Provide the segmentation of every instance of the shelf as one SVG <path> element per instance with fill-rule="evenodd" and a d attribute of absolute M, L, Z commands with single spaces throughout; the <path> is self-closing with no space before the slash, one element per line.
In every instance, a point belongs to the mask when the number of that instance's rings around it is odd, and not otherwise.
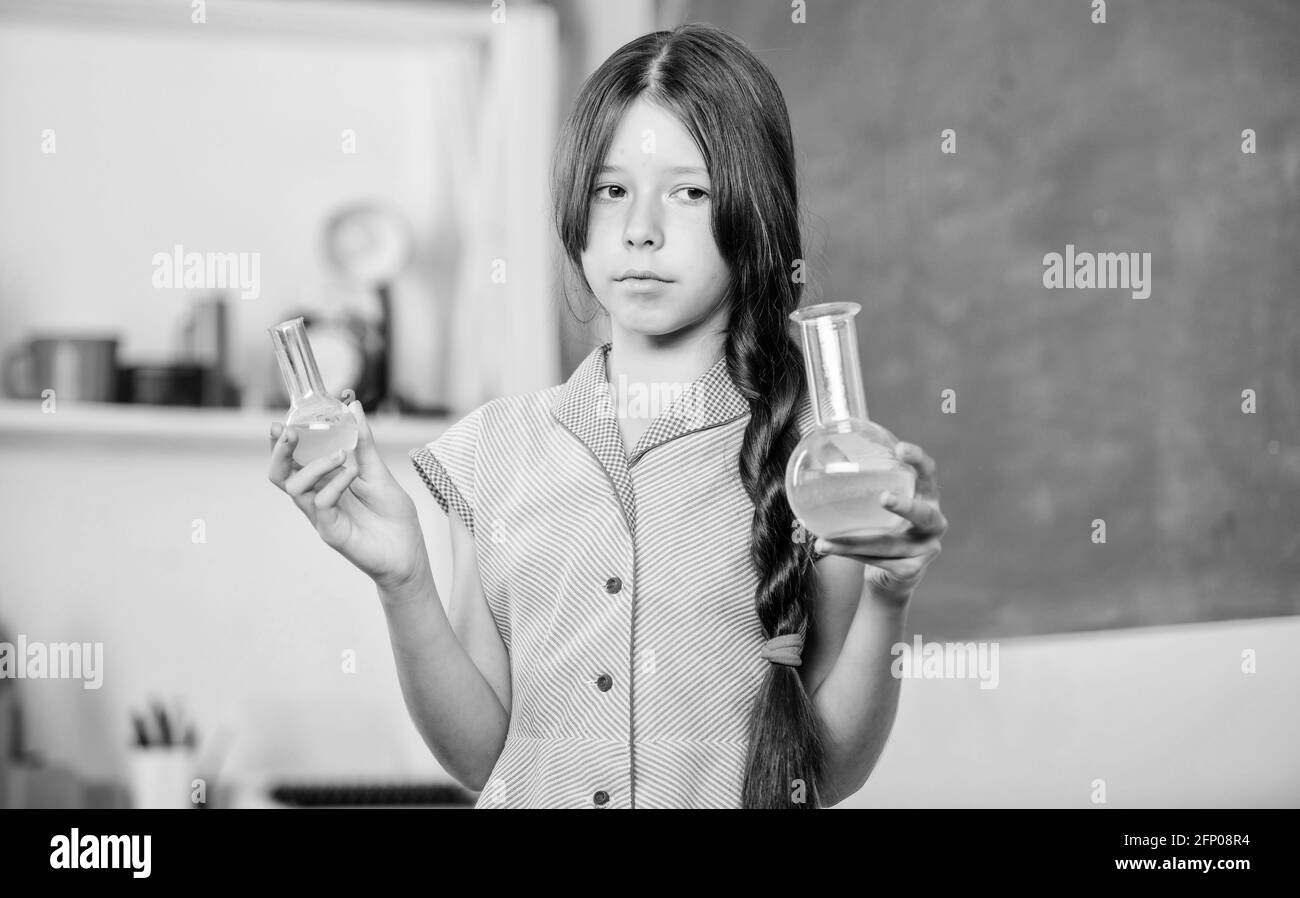
<path fill-rule="evenodd" d="M 91 402 L 59 402 L 55 413 L 43 413 L 40 400 L 6 400 L 0 400 L 0 444 L 62 442 L 70 438 L 125 443 L 163 442 L 169 445 L 236 446 L 258 444 L 269 450 L 270 426 L 273 421 L 283 421 L 285 409 L 198 408 Z M 409 416 L 376 413 L 367 417 L 381 451 L 397 451 L 421 446 L 437 438 L 457 418 L 453 416 Z"/>

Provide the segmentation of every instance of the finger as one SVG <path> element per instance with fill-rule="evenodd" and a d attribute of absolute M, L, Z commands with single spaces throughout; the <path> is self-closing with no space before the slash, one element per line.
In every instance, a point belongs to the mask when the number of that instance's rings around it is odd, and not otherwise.
<path fill-rule="evenodd" d="M 357 461 L 359 470 L 383 464 L 363 408 L 359 401 L 355 400 L 347 406 L 357 422 L 358 430 L 358 440 L 356 450 Z"/>
<path fill-rule="evenodd" d="M 864 567 L 864 580 L 874 591 L 904 595 L 911 595 L 919 584 L 920 580 L 924 573 L 924 567 L 906 567 L 901 564 L 886 563 L 868 564 Z"/>
<path fill-rule="evenodd" d="M 316 493 L 315 505 L 318 510 L 333 508 L 343 493 L 358 475 L 359 471 L 354 457 L 349 455 L 344 464 L 327 484 Z"/>
<path fill-rule="evenodd" d="M 283 431 L 283 425 L 279 422 L 272 422 L 270 434 L 271 445 L 271 449 L 274 450 L 276 442 L 278 441 Z"/>
<path fill-rule="evenodd" d="M 314 524 L 320 523 L 320 515 L 316 501 L 320 491 L 328 487 L 333 479 L 341 475 L 344 470 L 345 458 L 343 462 L 319 475 L 296 495 L 290 494 L 294 502 Z M 332 506 L 326 509 L 326 514 L 332 517 L 337 515 L 336 508 Z"/>
<path fill-rule="evenodd" d="M 863 563 L 888 570 L 896 576 L 904 577 L 923 572 L 927 565 L 941 552 L 941 543 L 935 538 L 931 538 L 908 548 L 905 552 L 890 555 L 845 551 L 837 551 L 833 553 L 846 556 Z"/>
<path fill-rule="evenodd" d="M 868 558 L 859 559 L 888 573 L 893 577 L 905 581 L 917 579 L 925 572 L 929 560 L 923 555 L 900 558 L 893 558 L 872 560 Z"/>
<path fill-rule="evenodd" d="M 939 525 L 943 518 L 936 503 L 921 497 L 902 497 L 885 490 L 881 497 L 882 506 L 892 512 L 910 521 L 918 528 L 924 531 L 936 531 L 945 529 Z M 886 495 L 893 496 L 893 501 L 887 500 Z"/>
<path fill-rule="evenodd" d="M 320 458 L 314 460 L 289 477 L 285 484 L 285 491 L 294 497 L 304 497 L 315 488 L 321 478 L 341 465 L 344 459 L 344 452 L 340 450 L 334 454 Z"/>
<path fill-rule="evenodd" d="M 271 482 L 282 489 L 291 475 L 302 469 L 293 459 L 293 451 L 296 444 L 296 435 L 291 429 L 281 427 L 279 435 L 273 445 L 268 477 Z"/>
<path fill-rule="evenodd" d="M 818 538 L 814 544 L 814 550 L 819 553 L 845 555 L 862 559 L 875 558 L 896 558 L 905 557 L 916 552 L 916 540 L 892 535 L 884 535 L 873 537 L 862 537 Z"/>
<path fill-rule="evenodd" d="M 929 456 L 916 444 L 900 441 L 895 450 L 896 456 L 914 467 L 917 473 L 917 479 L 915 487 L 915 493 L 922 496 L 934 497 L 938 494 L 937 471 L 934 459 Z"/>

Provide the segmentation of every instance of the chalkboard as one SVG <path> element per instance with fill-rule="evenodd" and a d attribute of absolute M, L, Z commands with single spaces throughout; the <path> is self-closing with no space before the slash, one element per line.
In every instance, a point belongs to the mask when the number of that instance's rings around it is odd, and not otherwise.
<path fill-rule="evenodd" d="M 789 4 L 687 3 L 684 19 L 717 23 L 745 40 L 776 74 L 790 110 L 799 162 L 813 298 L 856 301 L 870 416 L 936 458 L 948 533 L 913 602 L 908 628 L 935 638 L 1033 634 L 1296 614 L 1300 611 L 1300 96 L 1300 5 L 1277 2 L 1150 2 L 1109 5 L 1101 24 L 1089 2 L 809 2 L 806 23 L 793 23 Z M 1074 253 L 1150 253 L 1150 290 L 1046 287 L 1044 256 Z M 1254 131 L 1254 153 L 1243 152 L 1246 128 Z M 946 128 L 956 152 L 942 152 Z"/>

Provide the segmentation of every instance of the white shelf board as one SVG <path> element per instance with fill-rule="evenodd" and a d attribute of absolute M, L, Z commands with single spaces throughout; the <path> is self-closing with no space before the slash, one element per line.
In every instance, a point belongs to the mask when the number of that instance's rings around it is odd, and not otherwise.
<path fill-rule="evenodd" d="M 59 401 L 55 413 L 42 412 L 40 399 L 22 400 L 0 400 L 0 445 L 43 443 L 59 444 L 71 439 L 123 443 L 162 443 L 170 445 L 208 446 L 260 444 L 269 451 L 270 426 L 273 421 L 283 421 L 286 409 L 199 408 L 92 402 Z M 381 452 L 419 447 L 437 438 L 457 417 L 453 416 L 428 417 L 375 414 L 367 417 Z"/>

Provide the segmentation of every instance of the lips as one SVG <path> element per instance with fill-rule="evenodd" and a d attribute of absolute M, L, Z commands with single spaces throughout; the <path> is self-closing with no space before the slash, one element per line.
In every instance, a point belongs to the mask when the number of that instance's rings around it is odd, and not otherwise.
<path fill-rule="evenodd" d="M 664 278 L 651 270 L 629 269 L 622 274 L 618 279 L 620 281 L 631 279 L 656 280 L 664 282 L 669 282 Z"/>

